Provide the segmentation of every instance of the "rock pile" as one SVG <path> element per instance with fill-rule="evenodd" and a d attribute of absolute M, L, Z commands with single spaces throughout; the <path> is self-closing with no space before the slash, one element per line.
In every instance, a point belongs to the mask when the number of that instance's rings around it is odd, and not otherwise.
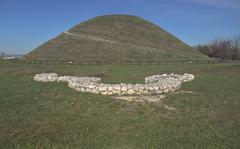
<path fill-rule="evenodd" d="M 194 79 L 194 75 L 185 73 L 186 74 L 180 75 L 172 73 L 168 75 L 167 74 L 157 75 L 150 76 L 145 78 L 145 83 L 148 84 L 156 84 L 167 81 L 167 80 L 170 81 L 180 81 L 181 83 L 184 82 L 192 81 Z"/>
<path fill-rule="evenodd" d="M 173 73 L 168 75 L 167 74 L 157 75 L 150 76 L 145 78 L 145 83 L 147 84 L 128 84 L 124 83 L 116 84 L 108 84 L 100 83 L 101 79 L 100 78 L 92 77 L 87 77 L 65 76 L 58 76 L 58 74 L 54 73 L 44 73 L 40 74 L 36 74 L 34 78 L 34 80 L 38 81 L 47 82 L 59 81 L 60 82 L 68 82 L 68 86 L 78 91 L 104 95 L 134 95 L 132 94 L 141 95 L 158 94 L 172 92 L 180 88 L 181 87 L 181 83 L 184 82 L 190 81 L 194 79 L 194 75 L 186 73 L 182 75 L 174 74 Z"/>
<path fill-rule="evenodd" d="M 43 73 L 41 74 L 37 74 L 34 76 L 34 80 L 37 81 L 48 82 L 52 82 L 57 80 L 58 76 L 58 74 L 54 73 Z"/>

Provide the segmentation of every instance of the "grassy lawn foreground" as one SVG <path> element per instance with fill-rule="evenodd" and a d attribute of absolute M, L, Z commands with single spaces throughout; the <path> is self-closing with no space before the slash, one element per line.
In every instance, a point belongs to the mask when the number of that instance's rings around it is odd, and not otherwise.
<path fill-rule="evenodd" d="M 59 148 L 102 148 L 106 149 L 111 148 L 131 149 L 148 148 L 184 148 L 205 148 L 217 149 L 226 148 L 240 148 L 240 64 L 182 65 L 164 65 L 136 66 L 114 65 L 87 66 L 67 65 L 13 64 L 4 62 L 0 62 L 0 148 Z M 101 77 L 103 81 L 109 83 L 130 82 L 135 83 L 144 81 L 144 77 L 153 74 L 172 73 L 193 73 L 196 77 L 195 81 L 184 83 L 181 90 L 191 91 L 194 93 L 175 93 L 169 94 L 161 102 L 151 103 L 143 103 L 129 102 L 112 99 L 111 97 L 81 93 L 69 88 L 65 83 L 46 83 L 33 81 L 33 76 L 37 73 L 44 72 L 55 72 L 60 74 L 84 76 L 94 76 Z M 175 110 L 171 110 L 165 107 L 170 107 Z"/>

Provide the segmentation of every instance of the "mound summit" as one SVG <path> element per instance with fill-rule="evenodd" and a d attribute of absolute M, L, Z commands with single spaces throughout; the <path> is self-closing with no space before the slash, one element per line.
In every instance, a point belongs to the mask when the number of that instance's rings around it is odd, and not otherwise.
<path fill-rule="evenodd" d="M 67 31 L 62 33 L 55 38 L 48 41 L 37 48 L 25 56 L 23 59 L 32 60 L 56 60 L 67 61 L 96 60 L 106 60 L 104 61 L 113 60 L 187 60 L 204 60 L 208 59 L 207 57 L 192 48 L 171 34 L 156 25 L 137 16 L 123 15 L 108 15 L 106 16 L 100 16 L 81 23 L 75 26 Z"/>

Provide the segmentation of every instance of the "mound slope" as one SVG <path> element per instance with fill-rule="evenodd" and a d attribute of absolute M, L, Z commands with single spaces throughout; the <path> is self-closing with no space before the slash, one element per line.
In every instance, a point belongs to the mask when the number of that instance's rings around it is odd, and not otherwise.
<path fill-rule="evenodd" d="M 55 60 L 70 61 L 93 60 L 169 60 L 204 60 L 208 59 L 205 55 L 195 50 L 171 34 L 156 25 L 137 16 L 121 15 L 109 15 L 105 16 L 100 16 L 79 24 L 75 26 L 67 31 L 62 33 L 55 38 L 48 41 L 37 48 L 25 56 L 24 59 L 33 60 Z"/>

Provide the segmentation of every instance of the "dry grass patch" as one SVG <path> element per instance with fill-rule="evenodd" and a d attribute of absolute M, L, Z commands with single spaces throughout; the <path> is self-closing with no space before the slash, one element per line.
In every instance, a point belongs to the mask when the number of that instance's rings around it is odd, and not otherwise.
<path fill-rule="evenodd" d="M 166 95 L 162 95 L 150 96 L 145 96 L 142 95 L 138 96 L 114 96 L 113 98 L 115 99 L 127 101 L 134 102 L 160 102 L 161 100 L 162 99 L 166 97 Z"/>

